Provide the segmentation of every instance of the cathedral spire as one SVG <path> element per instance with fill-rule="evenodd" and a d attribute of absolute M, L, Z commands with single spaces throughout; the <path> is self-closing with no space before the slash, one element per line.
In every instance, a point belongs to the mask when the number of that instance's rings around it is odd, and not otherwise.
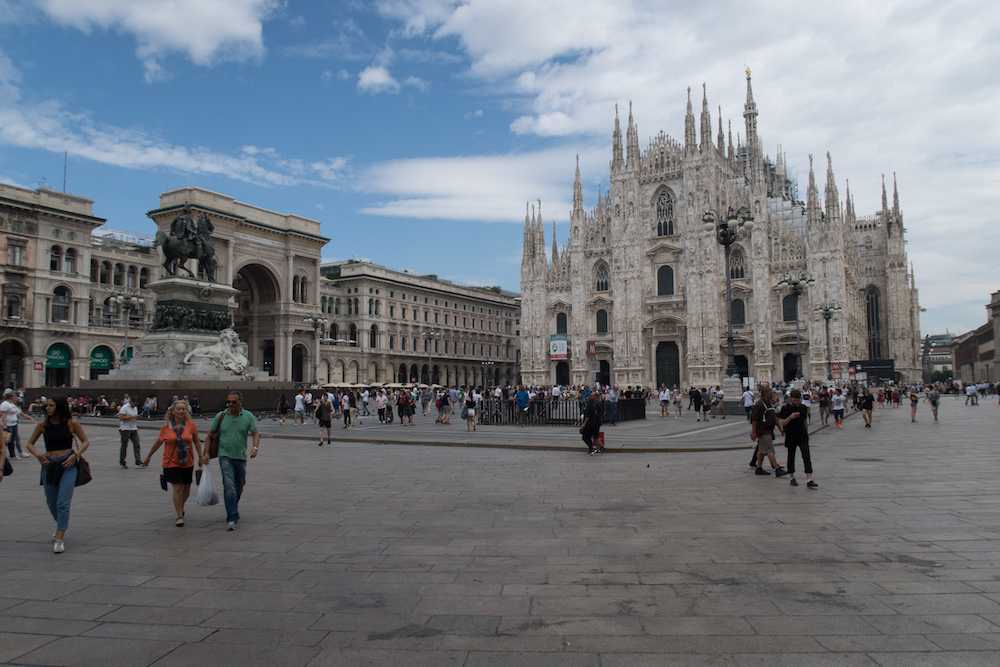
<path fill-rule="evenodd" d="M 846 226 L 853 229 L 855 221 L 853 203 L 849 188 L 849 179 L 845 183 L 845 220 Z"/>
<path fill-rule="evenodd" d="M 701 133 L 700 151 L 705 155 L 711 145 L 711 126 L 710 113 L 707 100 L 707 85 L 703 82 L 703 102 L 701 116 L 701 125 L 700 129 Z"/>
<path fill-rule="evenodd" d="M 579 165 L 579 154 L 576 154 L 576 165 L 574 185 L 573 196 L 573 211 L 582 211 L 583 206 L 582 186 Z"/>
<path fill-rule="evenodd" d="M 626 135 L 627 165 L 627 169 L 635 170 L 639 170 L 639 146 L 637 128 L 633 120 L 632 107 L 632 103 L 630 100 L 629 105 L 629 111 L 628 126 Z"/>
<path fill-rule="evenodd" d="M 533 248 L 531 241 L 532 237 L 531 235 L 532 231 L 531 222 L 529 216 L 530 203 L 526 201 L 526 210 L 525 223 L 523 237 L 523 257 L 527 257 L 531 255 Z"/>
<path fill-rule="evenodd" d="M 726 156 L 728 161 L 732 166 L 734 163 L 735 155 L 735 151 L 732 138 L 732 133 L 731 126 L 732 128 L 731 120 L 728 120 L 728 146 Z"/>
<path fill-rule="evenodd" d="M 613 136 L 613 151 L 611 167 L 611 171 L 614 172 L 621 170 L 624 166 L 622 144 L 622 137 L 618 112 L 618 105 L 615 103 L 615 122 Z"/>
<path fill-rule="evenodd" d="M 690 96 L 691 90 L 688 86 L 687 112 L 685 118 L 685 139 L 684 152 L 685 156 L 694 155 L 697 151 L 697 142 L 693 109 Z"/>
<path fill-rule="evenodd" d="M 555 265 L 557 261 L 558 257 L 558 249 L 556 237 L 556 228 L 554 220 L 552 224 L 553 229 L 552 240 L 552 264 Z"/>
<path fill-rule="evenodd" d="M 820 224 L 821 212 L 813 167 L 813 157 L 810 153 L 809 158 L 810 164 L 806 211 L 807 219 L 807 227 Z"/>
<path fill-rule="evenodd" d="M 893 174 L 893 195 L 892 216 L 894 224 L 901 227 L 901 213 L 899 205 L 899 198 L 895 171 Z"/>
<path fill-rule="evenodd" d="M 745 174 L 754 185 L 759 185 L 763 178 L 763 158 L 757 131 L 757 108 L 753 99 L 751 81 L 751 71 L 747 67 L 747 97 L 744 110 L 745 126 L 747 137 L 746 148 L 747 156 Z"/>
<path fill-rule="evenodd" d="M 827 155 L 828 165 L 825 192 L 825 213 L 828 223 L 832 225 L 841 223 L 841 215 L 839 199 L 839 194 L 834 175 L 832 165 L 832 157 L 828 150 Z"/>
<path fill-rule="evenodd" d="M 718 109 L 719 113 L 718 122 L 717 149 L 720 156 L 725 157 L 725 139 L 723 129 L 721 109 L 721 104 Z"/>
<path fill-rule="evenodd" d="M 890 217 L 890 212 L 888 206 L 887 194 L 886 190 L 884 173 L 882 175 L 882 221 L 885 229 L 888 236 L 892 236 L 892 220 Z"/>

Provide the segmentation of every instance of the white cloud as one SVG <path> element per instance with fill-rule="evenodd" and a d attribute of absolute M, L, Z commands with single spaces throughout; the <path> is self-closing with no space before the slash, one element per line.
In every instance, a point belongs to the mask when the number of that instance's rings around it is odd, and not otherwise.
<path fill-rule="evenodd" d="M 404 85 L 413 87 L 417 88 L 421 92 L 426 93 L 429 89 L 429 83 L 418 77 L 410 76 L 404 81 Z"/>
<path fill-rule="evenodd" d="M 284 158 L 273 148 L 248 145 L 242 147 L 239 155 L 229 155 L 201 147 L 188 147 L 172 144 L 140 130 L 97 124 L 86 114 L 69 112 L 52 100 L 33 106 L 19 106 L 18 73 L 0 51 L 0 145 L 43 150 L 61 154 L 65 151 L 75 157 L 130 169 L 169 170 L 190 174 L 220 176 L 264 186 L 291 186 L 303 184 L 324 187 L 337 187 L 349 176 L 349 157 L 337 157 L 306 164 L 300 160 Z"/>
<path fill-rule="evenodd" d="M 389 195 L 391 199 L 363 208 L 362 213 L 391 217 L 471 221 L 523 223 L 518 211 L 523 211 L 526 201 L 542 200 L 546 221 L 566 222 L 572 203 L 572 189 L 575 165 L 568 148 L 562 147 L 543 151 L 489 156 L 429 158 L 391 161 L 373 165 L 363 171 L 357 182 L 360 188 L 372 193 Z M 585 156 L 598 165 L 603 148 L 591 148 Z M 594 186 L 589 194 L 596 195 Z"/>
<path fill-rule="evenodd" d="M 263 57 L 262 23 L 278 5 L 277 0 L 87 0 L 40 0 L 40 8 L 58 22 L 88 32 L 94 28 L 119 30 L 133 34 L 138 43 L 136 54 L 145 65 L 147 81 L 157 80 L 165 76 L 161 60 L 172 53 L 183 53 L 196 65 L 209 66 L 221 61 L 245 61 Z"/>
<path fill-rule="evenodd" d="M 360 92 L 373 94 L 384 93 L 394 94 L 399 92 L 400 88 L 400 84 L 390 73 L 386 67 L 379 65 L 372 65 L 359 72 L 357 87 Z"/>

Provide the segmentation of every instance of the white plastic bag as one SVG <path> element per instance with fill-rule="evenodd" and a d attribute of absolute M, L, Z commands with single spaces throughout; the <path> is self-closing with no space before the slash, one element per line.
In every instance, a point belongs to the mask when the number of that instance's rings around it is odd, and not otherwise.
<path fill-rule="evenodd" d="M 196 501 L 198 505 L 207 506 L 219 504 L 219 498 L 217 490 L 212 478 L 209 467 L 205 467 L 202 471 L 201 480 L 198 487 L 198 492 Z"/>

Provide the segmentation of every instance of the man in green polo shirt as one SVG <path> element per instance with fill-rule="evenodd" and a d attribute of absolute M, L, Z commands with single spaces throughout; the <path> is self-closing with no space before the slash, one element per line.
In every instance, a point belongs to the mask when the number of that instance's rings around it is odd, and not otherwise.
<path fill-rule="evenodd" d="M 219 439 L 219 461 L 224 490 L 224 499 L 227 515 L 227 531 L 234 531 L 239 518 L 238 503 L 244 489 L 247 460 L 247 436 L 251 434 L 253 443 L 250 458 L 256 458 L 259 445 L 259 435 L 255 419 L 252 413 L 242 408 L 242 394 L 238 391 L 233 391 L 227 396 L 227 410 L 218 413 L 214 419 L 210 428 L 210 435 L 217 435 Z"/>

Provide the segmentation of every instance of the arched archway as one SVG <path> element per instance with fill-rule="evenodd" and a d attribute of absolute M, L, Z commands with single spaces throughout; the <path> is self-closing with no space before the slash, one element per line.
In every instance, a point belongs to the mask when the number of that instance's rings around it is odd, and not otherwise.
<path fill-rule="evenodd" d="M 368 374 L 366 380 L 367 383 L 373 383 L 381 381 L 381 375 L 377 362 L 371 361 L 368 366 Z"/>
<path fill-rule="evenodd" d="M 397 377 L 397 382 L 402 383 L 406 383 L 408 380 L 407 370 L 407 366 L 405 363 L 399 365 Z"/>
<path fill-rule="evenodd" d="M 570 375 L 569 364 L 564 361 L 559 361 L 556 366 L 556 384 L 565 386 L 570 384 Z"/>
<path fill-rule="evenodd" d="M 275 341 L 280 341 L 283 333 L 278 330 L 277 319 L 273 317 L 276 311 L 276 306 L 281 300 L 280 282 L 273 270 L 260 263 L 248 263 L 234 272 L 233 287 L 238 290 L 234 327 L 241 340 L 247 343 L 249 360 L 252 365 L 261 367 L 272 375 L 291 377 L 290 357 L 281 358 L 286 354 L 291 355 L 291 350 L 282 351 Z"/>
<path fill-rule="evenodd" d="M 352 360 L 349 364 L 347 368 L 347 372 L 345 382 L 354 383 L 359 383 L 359 365 L 356 360 Z"/>
<path fill-rule="evenodd" d="M 70 386 L 72 384 L 70 373 L 73 356 L 71 349 L 65 343 L 57 342 L 49 346 L 46 353 L 45 380 L 45 386 L 52 387 Z"/>

